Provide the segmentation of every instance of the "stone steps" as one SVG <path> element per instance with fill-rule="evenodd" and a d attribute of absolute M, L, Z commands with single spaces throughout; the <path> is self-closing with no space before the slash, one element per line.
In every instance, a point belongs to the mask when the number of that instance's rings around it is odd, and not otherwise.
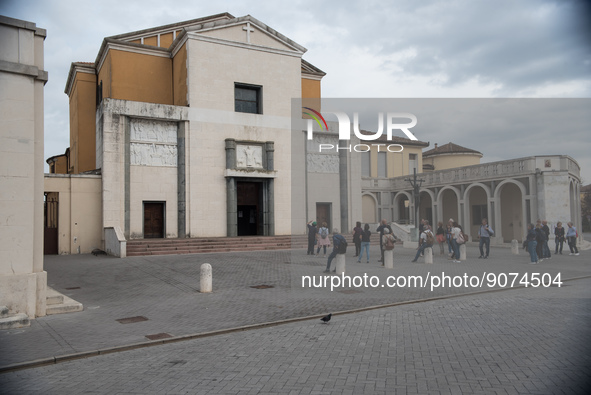
<path fill-rule="evenodd" d="M 24 313 L 10 314 L 9 309 L 5 306 L 0 306 L 0 330 L 12 329 L 26 327 L 30 326 L 30 321 L 28 316 Z"/>
<path fill-rule="evenodd" d="M 307 248 L 307 235 L 302 235 L 292 236 L 288 235 L 286 236 L 260 236 L 217 238 L 155 239 L 151 239 L 131 240 L 127 241 L 127 256 L 165 255 L 192 254 L 222 252 L 239 252 L 269 250 L 292 249 L 303 249 Z M 379 238 L 377 234 L 372 234 L 371 243 L 379 243 Z M 344 235 L 350 246 L 353 246 L 352 235 Z"/>
<path fill-rule="evenodd" d="M 46 302 L 46 314 L 49 315 L 59 314 L 82 311 L 83 309 L 83 305 L 67 296 L 60 293 L 49 287 L 47 287 Z"/>

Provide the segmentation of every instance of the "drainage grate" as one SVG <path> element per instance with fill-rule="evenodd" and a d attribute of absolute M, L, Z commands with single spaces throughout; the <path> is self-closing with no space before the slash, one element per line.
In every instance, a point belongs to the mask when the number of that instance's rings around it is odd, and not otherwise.
<path fill-rule="evenodd" d="M 251 288 L 259 289 L 263 289 L 274 288 L 274 286 L 270 285 L 263 284 L 261 285 L 251 286 Z"/>
<path fill-rule="evenodd" d="M 72 290 L 81 289 L 81 287 L 68 287 L 70 288 L 65 288 L 65 290 Z"/>
<path fill-rule="evenodd" d="M 146 335 L 145 337 L 151 340 L 158 340 L 168 338 L 174 337 L 173 336 L 167 333 L 157 333 L 159 334 Z"/>
<path fill-rule="evenodd" d="M 149 320 L 146 317 L 142 316 L 138 316 L 134 317 L 129 317 L 115 320 L 122 324 L 126 324 L 140 322 Z"/>
<path fill-rule="evenodd" d="M 352 289 L 347 289 L 349 290 L 344 290 L 336 291 L 345 294 L 349 294 L 362 293 L 363 291 Z"/>

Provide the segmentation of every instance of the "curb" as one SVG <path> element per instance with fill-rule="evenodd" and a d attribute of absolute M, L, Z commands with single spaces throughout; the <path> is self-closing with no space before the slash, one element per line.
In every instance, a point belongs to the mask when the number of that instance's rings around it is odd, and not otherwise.
<path fill-rule="evenodd" d="M 81 359 L 114 353 L 191 340 L 227 334 L 264 328 L 322 318 L 326 314 L 320 314 L 302 317 L 298 317 L 277 321 L 260 323 L 231 328 L 186 335 L 180 335 L 169 338 L 157 340 L 134 343 L 127 345 L 117 346 L 96 350 L 85 351 L 81 352 L 45 358 L 3 366 L 0 366 L 0 374 L 15 371 L 34 368 Z M 521 285 L 509 288 L 501 288 L 477 291 L 466 293 L 449 295 L 378 305 L 370 306 L 354 309 L 341 311 L 332 313 L 333 316 L 344 315 L 398 306 L 415 304 L 456 298 L 461 297 L 500 292 L 525 288 L 534 288 Z M 591 278 L 591 274 L 562 280 L 563 283 L 569 281 L 574 281 Z"/>

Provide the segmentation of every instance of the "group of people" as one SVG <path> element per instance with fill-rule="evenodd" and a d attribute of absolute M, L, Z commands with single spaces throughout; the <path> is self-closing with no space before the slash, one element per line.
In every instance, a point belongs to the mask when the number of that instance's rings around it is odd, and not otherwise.
<path fill-rule="evenodd" d="M 327 247 L 331 246 L 328 227 L 325 221 L 319 227 L 316 221 L 310 221 L 307 223 L 308 233 L 308 246 L 307 255 L 318 256 L 322 248 L 325 258 Z M 370 263 L 370 243 L 371 233 L 369 224 L 365 224 L 362 229 L 361 222 L 358 221 L 353 231 L 353 240 L 355 247 L 355 257 L 358 257 L 357 262 L 360 263 L 364 253 L 366 254 L 366 262 Z M 393 234 L 391 227 L 384 218 L 376 230 L 380 235 L 380 243 L 381 257 L 379 260 L 384 266 L 384 250 L 393 249 L 397 238 Z M 339 247 L 343 242 L 346 244 L 345 238 L 340 234 L 338 228 L 333 229 L 333 251 L 329 254 L 327 262 L 326 273 L 330 272 L 331 263 L 338 253 Z"/>
<path fill-rule="evenodd" d="M 468 241 L 469 237 L 463 231 L 462 227 L 451 218 L 445 228 L 443 223 L 439 222 L 435 235 L 427 220 L 422 219 L 419 226 L 419 245 L 415 256 L 412 262 L 417 262 L 418 258 L 423 255 L 426 248 L 432 248 L 436 240 L 440 247 L 440 256 L 445 253 L 444 244 L 448 245 L 449 259 L 456 263 L 460 263 L 460 246 Z M 529 224 L 524 247 L 529 252 L 532 264 L 541 262 L 545 259 L 551 259 L 551 255 L 548 242 L 551 233 L 546 220 L 538 220 L 536 224 Z M 326 258 L 326 251 L 331 245 L 327 223 L 323 221 L 322 226 L 318 226 L 316 221 L 307 222 L 308 229 L 308 255 L 318 256 L 322 248 Z M 564 241 L 566 241 L 570 249 L 570 255 L 579 255 L 576 243 L 578 233 L 572 222 L 568 222 L 568 229 L 562 228 L 562 223 L 558 222 L 554 230 L 555 242 L 555 254 L 562 254 Z M 369 224 L 365 224 L 363 229 L 359 220 L 353 230 L 353 240 L 358 264 L 366 252 L 366 262 L 370 263 L 370 241 L 371 233 Z M 495 233 L 485 217 L 483 218 L 477 234 L 479 241 L 480 259 L 488 259 L 490 252 L 490 239 Z M 376 230 L 380 235 L 380 248 L 381 256 L 379 260 L 384 266 L 384 250 L 392 250 L 397 239 L 393 234 L 391 227 L 384 218 Z M 331 262 L 336 256 L 339 250 L 339 244 L 347 242 L 335 227 L 333 231 L 333 250 L 328 258 L 326 272 L 330 271 Z"/>
<path fill-rule="evenodd" d="M 546 220 L 538 220 L 535 225 L 533 223 L 528 225 L 526 239 L 524 242 L 524 248 L 530 253 L 530 263 L 535 264 L 541 262 L 545 259 L 551 259 L 551 253 L 548 244 L 551 232 Z M 555 255 L 562 254 L 564 242 L 567 241 L 570 251 L 569 255 L 574 255 L 578 256 L 579 252 L 576 244 L 578 233 L 572 222 L 567 222 L 568 230 L 562 226 L 562 222 L 558 222 L 554 229 L 555 243 Z"/>
<path fill-rule="evenodd" d="M 449 259 L 456 263 L 460 263 L 460 245 L 464 244 L 468 240 L 468 236 L 464 233 L 462 227 L 451 218 L 445 228 L 443 222 L 438 222 L 438 227 L 434 236 L 428 220 L 423 219 L 420 223 L 419 228 L 419 244 L 415 258 L 411 261 L 415 263 L 422 254 L 423 256 L 425 248 L 432 248 L 435 242 L 439 243 L 440 251 L 440 255 L 446 254 L 444 245 L 447 244 L 449 253 Z M 487 219 L 483 219 L 478 234 L 480 241 L 479 245 L 480 253 L 480 258 L 487 259 L 490 252 L 490 237 L 495 233 L 486 220 Z"/>

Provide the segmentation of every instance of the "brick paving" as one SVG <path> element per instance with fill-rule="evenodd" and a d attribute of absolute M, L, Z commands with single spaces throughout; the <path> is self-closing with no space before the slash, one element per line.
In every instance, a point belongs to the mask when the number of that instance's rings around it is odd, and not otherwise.
<path fill-rule="evenodd" d="M 66 362 L 54 365 L 0 374 L 1 388 L 6 393 L 78 394 L 143 394 L 150 393 L 173 394 L 374 394 L 587 394 L 589 389 L 591 361 L 590 330 L 591 310 L 591 279 L 571 281 L 561 288 L 530 288 L 404 305 L 336 316 L 326 325 L 315 319 L 260 329 L 238 332 Z"/>
<path fill-rule="evenodd" d="M 515 290 L 462 297 L 336 316 L 329 326 L 313 320 L 106 355 L 0 375 L 3 386 L 33 393 L 77 393 L 82 388 L 91 393 L 236 393 L 360 393 L 461 393 L 562 393 L 573 393 L 583 376 L 579 367 L 588 362 L 589 352 L 583 353 L 589 320 L 589 280 L 577 280 L 561 288 Z M 34 320 L 31 327 L 0 332 L 0 366 L 39 359 L 147 341 L 146 335 L 165 333 L 176 336 L 377 305 L 474 292 L 471 288 L 442 287 L 432 292 L 424 288 L 346 288 L 332 292 L 323 288 L 301 288 L 301 275 L 321 275 L 326 260 L 305 256 L 305 250 L 238 253 L 227 253 L 118 259 L 91 255 L 46 257 L 49 285 L 85 304 L 84 312 L 44 317 Z M 434 265 L 412 264 L 414 250 L 395 249 L 395 270 L 385 270 L 376 263 L 378 249 L 372 248 L 372 264 L 357 264 L 354 257 L 347 255 L 347 274 L 351 276 L 367 274 L 380 277 L 444 272 L 449 275 L 519 272 L 561 273 L 563 279 L 591 275 L 591 266 L 585 251 L 578 257 L 558 256 L 539 265 L 529 265 L 527 255 L 514 256 L 505 248 L 494 248 L 488 260 L 473 259 L 478 248 L 470 246 L 466 263 L 455 264 L 436 254 Z M 198 293 L 200 263 L 213 264 L 214 294 Z M 143 316 L 149 320 L 121 325 L 116 319 Z M 250 288 L 261 283 L 274 286 L 267 289 Z"/>

